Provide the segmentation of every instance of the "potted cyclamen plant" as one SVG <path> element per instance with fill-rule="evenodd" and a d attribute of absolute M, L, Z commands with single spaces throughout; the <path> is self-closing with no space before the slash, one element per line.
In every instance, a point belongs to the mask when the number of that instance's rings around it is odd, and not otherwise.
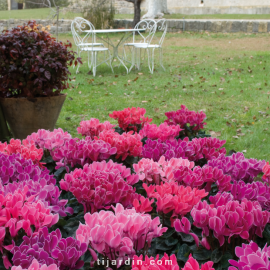
<path fill-rule="evenodd" d="M 75 53 L 67 49 L 72 46 L 70 42 L 65 43 L 59 42 L 43 27 L 39 26 L 35 21 L 29 21 L 28 24 L 4 31 L 0 36 L 0 105 L 14 137 L 21 139 L 25 138 L 30 134 L 40 129 L 53 130 L 60 113 L 61 109 L 66 98 L 66 94 L 60 93 L 69 87 L 68 82 L 70 73 L 68 67 L 74 63 L 81 62 L 80 58 L 75 59 Z"/>

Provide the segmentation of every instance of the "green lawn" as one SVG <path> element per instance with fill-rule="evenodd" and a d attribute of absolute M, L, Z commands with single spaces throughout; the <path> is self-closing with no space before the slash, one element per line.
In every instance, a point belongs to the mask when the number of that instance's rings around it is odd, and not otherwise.
<path fill-rule="evenodd" d="M 153 75 L 149 73 L 148 67 L 144 65 L 141 71 L 133 71 L 127 75 L 123 67 L 115 67 L 115 74 L 105 65 L 100 66 L 95 79 L 89 72 L 86 62 L 86 57 L 83 58 L 84 64 L 80 69 L 80 73 L 76 75 L 75 70 L 71 68 L 72 76 L 71 87 L 66 92 L 68 96 L 56 126 L 69 131 L 73 136 L 77 136 L 76 131 L 80 121 L 90 119 L 91 117 L 98 118 L 102 121 L 108 120 L 114 123 L 116 122 L 107 115 L 115 110 L 119 110 L 129 107 L 144 107 L 147 111 L 147 116 L 152 117 L 154 123 L 158 124 L 165 120 L 164 112 L 178 109 L 182 103 L 192 110 L 204 110 L 207 116 L 207 123 L 206 130 L 221 139 L 227 140 L 226 146 L 227 150 L 245 151 L 245 156 L 269 160 L 270 142 L 269 138 L 270 130 L 270 98 L 270 80 L 269 76 L 270 68 L 270 56 L 269 52 L 270 44 L 270 38 L 268 34 L 256 35 L 234 34 L 168 34 L 165 43 L 164 60 L 166 69 L 165 73 L 158 65 Z M 71 36 L 61 35 L 62 40 L 73 40 Z M 113 62 L 117 66 L 118 62 Z"/>
<path fill-rule="evenodd" d="M 270 14 L 256 14 L 252 15 L 246 14 L 226 14 L 204 15 L 194 15 L 174 14 L 169 15 L 165 15 L 165 18 L 170 19 L 184 19 L 182 18 L 189 19 L 270 19 Z M 0 11 L 0 19 L 47 19 L 50 14 L 50 10 L 46 8 L 41 8 L 39 9 L 14 10 L 10 11 Z M 60 12 L 60 19 L 71 19 L 82 14 L 78 13 L 68 12 L 66 13 Z M 133 14 L 116 14 L 116 19 L 133 19 Z"/>

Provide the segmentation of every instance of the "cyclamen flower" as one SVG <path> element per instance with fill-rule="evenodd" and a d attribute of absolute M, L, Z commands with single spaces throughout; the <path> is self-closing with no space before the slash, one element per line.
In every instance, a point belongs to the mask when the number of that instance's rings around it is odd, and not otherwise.
<path fill-rule="evenodd" d="M 41 266 L 40 265 L 37 260 L 33 260 L 30 266 L 29 267 L 24 269 L 20 266 L 12 266 L 11 270 L 59 270 L 59 269 L 56 264 L 53 264 L 49 266 L 45 265 L 45 264 Z"/>
<path fill-rule="evenodd" d="M 20 153 L 23 158 L 26 159 L 30 159 L 32 160 L 34 164 L 38 164 L 41 168 L 42 166 L 43 165 L 39 162 L 42 158 L 43 154 L 43 150 L 41 149 L 37 149 L 33 143 L 29 144 L 23 142 L 23 145 L 19 139 L 16 140 L 12 139 L 10 140 L 10 144 L 0 142 L 0 152 L 9 155 Z"/>
<path fill-rule="evenodd" d="M 120 111 L 115 111 L 111 114 L 109 114 L 110 117 L 114 119 L 118 120 L 119 127 L 123 129 L 125 132 L 132 131 L 138 132 L 139 130 L 140 129 L 144 127 L 145 123 L 149 123 L 153 120 L 149 118 L 144 116 L 146 112 L 147 111 L 143 108 L 137 108 L 134 107 L 130 108 L 125 108 L 124 110 Z"/>
<path fill-rule="evenodd" d="M 23 142 L 25 145 L 30 144 L 30 145 L 34 143 L 36 147 L 40 148 L 44 150 L 52 151 L 52 150 L 63 146 L 65 142 L 71 139 L 73 137 L 67 132 L 65 132 L 60 128 L 56 129 L 53 130 L 55 131 L 43 130 L 45 129 L 40 129 L 35 133 L 33 133 L 26 138 Z"/>
<path fill-rule="evenodd" d="M 123 161 L 129 156 L 135 157 L 139 157 L 141 156 L 142 148 L 141 136 L 136 133 L 134 135 L 132 131 L 131 131 L 127 133 L 120 134 L 111 130 L 106 130 L 101 133 L 100 132 L 99 138 L 94 138 L 98 141 L 102 140 L 107 143 L 113 148 L 117 148 L 116 155 L 116 159 L 121 158 L 122 162 Z"/>
<path fill-rule="evenodd" d="M 253 182 L 250 184 L 246 184 L 245 182 L 241 181 L 237 182 L 235 180 L 232 186 L 231 193 L 234 199 L 240 201 L 245 198 L 251 201 L 258 201 L 263 209 L 269 211 L 270 209 L 270 188 L 268 184 L 257 181 L 258 182 Z"/>
<path fill-rule="evenodd" d="M 222 154 L 226 154 L 226 149 L 221 147 L 227 142 L 224 140 L 218 140 L 220 139 L 210 137 L 211 138 L 195 138 L 188 144 L 193 148 L 194 154 L 194 155 L 190 157 L 189 158 L 190 161 L 198 161 L 202 159 L 211 160 L 216 158 Z"/>
<path fill-rule="evenodd" d="M 83 204 L 85 212 L 90 211 L 93 213 L 101 209 L 108 209 L 117 203 L 122 203 L 124 207 L 132 207 L 134 199 L 139 199 L 140 195 L 136 193 L 132 185 L 139 181 L 138 175 L 131 175 L 130 169 L 117 163 L 113 163 L 111 159 L 108 163 L 104 162 L 95 162 L 90 165 L 86 164 L 82 169 L 76 169 L 72 172 L 65 175 L 65 180 L 60 180 L 60 185 L 61 189 L 72 192 L 77 199 L 79 203 Z"/>
<path fill-rule="evenodd" d="M 264 166 L 262 170 L 264 174 L 263 176 L 263 180 L 268 181 L 266 182 L 270 183 L 270 166 L 268 161 Z"/>
<path fill-rule="evenodd" d="M 145 259 L 143 259 L 143 255 L 138 256 L 134 256 L 132 262 L 132 270 L 179 270 L 179 267 L 175 254 L 169 256 L 165 253 L 163 257 L 159 260 L 159 255 L 156 256 L 156 259 L 152 257 L 149 258 L 146 254 Z"/>
<path fill-rule="evenodd" d="M 152 205 L 153 202 L 154 204 L 154 199 L 153 199 L 150 201 L 147 197 L 147 199 L 142 196 L 141 196 L 139 200 L 138 199 L 134 199 L 133 201 L 133 205 L 138 213 L 144 213 L 151 212 L 153 208 L 151 205 Z"/>
<path fill-rule="evenodd" d="M 85 225 L 81 224 L 76 232 L 76 238 L 83 243 L 89 244 L 92 250 L 91 254 L 96 259 L 95 251 L 112 260 L 117 260 L 117 267 L 120 267 L 126 259 L 131 258 L 139 251 L 150 246 L 153 238 L 159 237 L 165 232 L 167 231 L 167 228 L 163 228 L 158 217 L 152 220 L 150 215 L 146 214 L 137 213 L 135 209 L 125 209 L 121 204 L 117 204 L 114 209 L 114 213 L 110 211 L 104 211 L 96 212 L 92 215 L 89 213 L 85 214 Z"/>
<path fill-rule="evenodd" d="M 13 193 L 17 190 L 22 190 L 26 187 L 28 187 L 27 198 L 28 198 L 34 195 L 35 197 L 33 201 L 42 201 L 45 207 L 49 209 L 53 213 L 57 213 L 64 218 L 68 214 L 65 213 L 73 214 L 73 209 L 70 207 L 65 208 L 65 207 L 69 200 L 59 200 L 61 193 L 58 187 L 52 184 L 48 184 L 44 179 L 39 180 L 41 181 L 35 182 L 32 180 L 28 180 L 21 182 L 15 182 L 2 186 L 0 183 L 0 194 L 5 196 L 9 193 Z"/>
<path fill-rule="evenodd" d="M 179 134 L 179 133 L 182 129 L 177 125 L 178 126 L 170 125 L 170 127 L 167 123 L 163 123 L 159 126 L 158 126 L 154 124 L 148 124 L 144 125 L 144 126 L 139 133 L 140 134 L 142 138 L 147 137 L 147 138 L 152 140 L 156 140 L 160 139 L 163 142 L 167 140 L 174 140 Z"/>
<path fill-rule="evenodd" d="M 84 265 L 84 261 L 80 260 L 80 257 L 85 253 L 87 249 L 87 243 L 82 243 L 75 239 L 71 237 L 65 238 L 67 239 L 62 238 L 61 233 L 59 229 L 50 233 L 49 234 L 48 229 L 49 228 L 45 227 L 36 235 L 30 237 L 24 236 L 23 241 L 20 246 L 15 246 L 11 251 L 13 255 L 12 261 L 15 266 L 20 266 L 27 269 L 31 264 L 32 260 L 37 260 L 41 265 L 44 264 L 48 266 L 55 265 L 61 270 L 71 270 L 80 269 Z"/>
<path fill-rule="evenodd" d="M 34 229 L 34 234 L 44 227 L 50 227 L 58 222 L 59 216 L 51 214 L 50 210 L 46 208 L 42 201 L 33 202 L 34 196 L 27 198 L 28 187 L 24 187 L 24 190 L 16 190 L 13 194 L 9 193 L 5 196 L 1 195 L 0 196 L 1 211 L 0 212 L 1 217 L 0 228 L 0 249 L 3 254 L 3 248 L 9 250 L 14 246 L 14 242 L 11 244 L 11 240 L 15 238 L 20 230 L 24 230 L 27 235 L 31 236 L 33 233 L 32 229 Z M 6 256 L 4 254 L 3 259 L 6 267 L 8 268 L 10 264 Z M 7 240 L 5 239 L 7 231 L 9 232 Z M 5 240 L 5 246 L 3 245 Z"/>
<path fill-rule="evenodd" d="M 14 182 L 21 182 L 29 180 L 33 180 L 35 182 L 45 181 L 47 184 L 51 184 L 55 185 L 56 181 L 53 176 L 49 174 L 49 170 L 45 168 L 41 169 L 38 165 L 33 163 L 33 161 L 29 159 L 27 160 L 25 159 L 19 154 L 6 155 L 0 152 L 0 178 L 3 185 Z"/>
<path fill-rule="evenodd" d="M 253 179 L 259 175 L 262 171 L 265 164 L 265 161 L 258 160 L 254 159 L 248 159 L 244 157 L 243 153 L 238 152 L 230 156 L 226 156 L 223 154 L 218 157 L 215 159 L 208 161 L 208 165 L 212 167 L 216 167 L 220 169 L 226 174 L 230 175 L 232 178 L 232 180 L 239 181 L 241 180 L 245 182 L 253 182 Z"/>
<path fill-rule="evenodd" d="M 182 270 L 216 270 L 212 267 L 214 263 L 212 261 L 206 262 L 207 263 L 201 265 L 201 269 L 198 262 L 193 258 L 191 254 L 190 253 L 189 258 L 184 267 Z"/>
<path fill-rule="evenodd" d="M 176 219 L 174 223 L 175 230 L 178 232 L 180 232 L 191 235 L 194 239 L 197 246 L 199 247 L 199 239 L 197 235 L 193 233 L 190 233 L 191 227 L 190 221 L 185 217 L 184 217 L 180 220 L 181 219 Z"/>
<path fill-rule="evenodd" d="M 197 112 L 188 110 L 186 106 L 185 105 L 181 105 L 181 109 L 176 111 L 166 112 L 165 114 L 168 119 L 164 121 L 170 125 L 180 125 L 181 128 L 185 128 L 188 124 L 193 130 L 197 131 L 204 128 L 205 122 L 203 122 L 206 118 L 206 114 L 203 112 Z"/>
<path fill-rule="evenodd" d="M 115 125 L 113 125 L 108 121 L 103 122 L 105 123 L 100 123 L 99 120 L 100 119 L 92 118 L 91 119 L 86 121 L 82 121 L 80 124 L 80 127 L 77 128 L 77 132 L 83 136 L 88 136 L 92 138 L 90 139 L 95 139 L 93 138 L 99 136 L 100 133 L 105 130 L 112 130 Z"/>
<path fill-rule="evenodd" d="M 235 201 L 230 200 L 225 204 L 215 207 L 212 205 L 208 205 L 206 201 L 200 202 L 192 209 L 191 214 L 194 220 L 193 225 L 202 228 L 204 236 L 209 236 L 209 229 L 213 230 L 214 236 L 218 239 L 221 246 L 223 245 L 225 240 L 225 236 L 229 236 L 229 244 L 230 242 L 230 238 L 235 235 L 239 236 L 243 239 L 247 240 L 253 237 L 254 233 L 261 237 L 263 232 L 264 228 L 269 221 L 270 213 L 266 211 L 262 211 L 261 205 L 257 202 L 252 202 L 244 198 L 241 202 Z"/>
<path fill-rule="evenodd" d="M 248 244 L 242 244 L 242 247 L 237 247 L 235 248 L 235 252 L 236 256 L 240 259 L 237 261 L 233 260 L 229 260 L 229 263 L 234 266 L 229 266 L 229 270 L 269 270 L 270 268 L 270 247 L 267 247 L 267 245 L 262 249 L 258 247 L 258 246 L 255 242 L 252 241 Z"/>
<path fill-rule="evenodd" d="M 139 179 L 146 182 L 151 183 L 160 184 L 161 180 L 168 182 L 175 180 L 174 174 L 175 173 L 173 172 L 179 168 L 185 167 L 189 169 L 193 168 L 194 167 L 194 163 L 184 159 L 180 158 L 179 159 L 173 158 L 169 161 L 166 161 L 164 156 L 162 156 L 158 162 L 154 162 L 153 160 L 149 159 L 141 159 L 138 163 L 133 165 L 134 171 L 139 175 Z"/>
<path fill-rule="evenodd" d="M 116 154 L 116 148 L 105 142 L 101 140 L 95 141 L 97 140 L 91 140 L 90 136 L 85 138 L 81 140 L 76 138 L 66 141 L 63 146 L 52 151 L 52 157 L 57 164 L 56 169 L 65 166 L 68 172 L 69 170 L 68 165 L 74 167 L 77 165 L 84 166 L 85 164 L 89 164 L 95 161 L 100 161 L 108 159 L 112 155 Z"/>
<path fill-rule="evenodd" d="M 173 182 L 166 183 L 159 185 L 152 185 L 148 186 L 144 183 L 143 186 L 146 191 L 149 198 L 155 198 L 157 201 L 156 206 L 157 204 L 157 212 L 161 212 L 165 214 L 172 212 L 172 218 L 186 215 L 188 213 L 192 210 L 193 206 L 197 204 L 203 198 L 209 194 L 203 190 L 199 190 L 195 188 L 193 189 L 189 187 L 180 186 L 176 183 L 172 181 Z"/>

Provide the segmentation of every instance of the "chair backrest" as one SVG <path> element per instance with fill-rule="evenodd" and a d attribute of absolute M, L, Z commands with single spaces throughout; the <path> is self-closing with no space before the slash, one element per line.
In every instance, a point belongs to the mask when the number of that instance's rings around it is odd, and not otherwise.
<path fill-rule="evenodd" d="M 74 40 L 76 45 L 78 46 L 82 44 L 83 43 L 87 42 L 88 38 L 89 39 L 92 34 L 91 32 L 86 33 L 83 31 L 88 30 L 93 30 L 95 29 L 92 23 L 91 23 L 83 18 L 79 17 L 77 17 L 72 21 L 71 25 L 71 29 Z"/>
<path fill-rule="evenodd" d="M 168 26 L 167 21 L 166 19 L 163 19 L 159 20 L 156 22 L 157 26 L 157 31 L 162 32 L 162 35 L 159 41 L 159 45 L 162 47 L 167 31 Z"/>
<path fill-rule="evenodd" d="M 136 42 L 136 38 L 135 37 L 137 32 L 139 34 L 142 39 L 141 42 L 145 43 L 149 43 L 151 42 L 154 35 L 156 31 L 156 24 L 155 20 L 149 19 L 146 20 L 143 20 L 138 23 L 137 24 L 134 29 L 145 29 L 145 31 L 143 32 L 138 31 L 134 32 L 133 36 L 133 40 L 134 44 Z"/>

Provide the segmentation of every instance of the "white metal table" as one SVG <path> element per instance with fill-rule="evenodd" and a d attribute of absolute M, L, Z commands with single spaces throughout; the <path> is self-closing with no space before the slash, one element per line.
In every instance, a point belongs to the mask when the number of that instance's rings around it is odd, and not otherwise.
<path fill-rule="evenodd" d="M 94 34 L 102 34 L 106 35 L 107 39 L 106 39 L 101 36 L 99 36 L 100 39 L 107 43 L 108 43 L 108 45 L 112 46 L 113 50 L 112 59 L 113 59 L 117 58 L 124 67 L 126 68 L 128 74 L 129 70 L 123 61 L 124 59 L 119 56 L 118 47 L 122 44 L 128 39 L 133 32 L 139 32 L 137 31 L 143 32 L 147 30 L 145 29 L 103 29 L 101 30 L 87 30 L 83 32 L 90 32 Z M 111 34 L 112 33 L 122 33 L 123 35 L 121 39 L 119 40 L 117 44 L 114 44 L 112 40 L 110 38 L 109 34 Z"/>

